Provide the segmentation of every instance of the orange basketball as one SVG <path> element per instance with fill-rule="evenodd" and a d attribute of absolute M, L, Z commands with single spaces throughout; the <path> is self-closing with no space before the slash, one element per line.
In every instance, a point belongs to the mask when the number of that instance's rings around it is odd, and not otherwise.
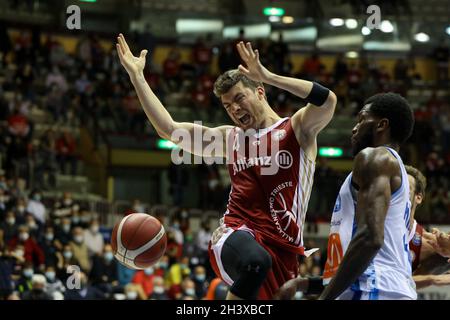
<path fill-rule="evenodd" d="M 145 269 L 156 263 L 165 253 L 167 243 L 167 239 L 164 227 L 155 217 L 142 213 L 134 213 L 124 217 L 121 221 L 116 224 L 112 232 L 111 243 L 115 257 L 119 262 L 132 269 Z"/>

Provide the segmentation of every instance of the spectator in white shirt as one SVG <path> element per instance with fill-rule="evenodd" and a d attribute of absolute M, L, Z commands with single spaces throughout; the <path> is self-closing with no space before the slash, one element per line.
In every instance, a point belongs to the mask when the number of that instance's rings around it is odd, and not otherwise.
<path fill-rule="evenodd" d="M 88 248 L 89 256 L 99 255 L 102 254 L 104 245 L 104 240 L 102 235 L 99 231 L 99 224 L 98 220 L 93 219 L 91 221 L 88 229 L 84 230 L 84 237 L 85 243 Z"/>
<path fill-rule="evenodd" d="M 31 193 L 31 198 L 28 202 L 27 206 L 26 211 L 32 214 L 37 221 L 42 224 L 45 224 L 46 216 L 46 209 L 42 202 L 41 201 L 41 196 L 40 191 L 36 190 Z"/>

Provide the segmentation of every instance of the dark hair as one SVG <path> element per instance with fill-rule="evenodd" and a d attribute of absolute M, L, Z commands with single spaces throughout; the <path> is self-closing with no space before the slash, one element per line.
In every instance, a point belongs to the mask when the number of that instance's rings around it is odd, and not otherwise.
<path fill-rule="evenodd" d="M 405 167 L 407 174 L 412 176 L 415 180 L 415 188 L 414 193 L 417 194 L 421 194 L 424 199 L 425 196 L 426 188 L 427 184 L 427 180 L 425 176 L 417 169 L 414 167 L 407 165 L 405 165 Z"/>
<path fill-rule="evenodd" d="M 379 93 L 367 99 L 364 103 L 364 105 L 371 104 L 369 111 L 375 116 L 388 119 L 390 128 L 391 139 L 396 142 L 401 144 L 407 140 L 412 134 L 414 123 L 414 115 L 406 99 L 401 96 L 401 95 L 389 92 L 391 93 Z"/>
<path fill-rule="evenodd" d="M 236 69 L 232 69 L 227 71 L 218 77 L 214 84 L 214 94 L 219 98 L 224 94 L 228 92 L 233 86 L 240 82 L 246 87 L 250 88 L 254 90 L 258 87 L 263 87 L 263 84 L 261 82 L 253 81 L 243 74 Z"/>

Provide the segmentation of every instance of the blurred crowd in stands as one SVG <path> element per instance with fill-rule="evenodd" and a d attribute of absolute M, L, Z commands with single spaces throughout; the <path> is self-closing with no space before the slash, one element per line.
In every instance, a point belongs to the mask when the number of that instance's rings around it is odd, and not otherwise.
<path fill-rule="evenodd" d="M 185 210 L 179 210 L 170 217 L 157 216 L 167 228 L 168 243 L 166 253 L 157 264 L 144 270 L 135 271 L 123 266 L 114 257 L 111 245 L 109 244 L 111 229 L 100 225 L 97 214 L 89 211 L 72 198 L 71 193 L 65 193 L 61 199 L 51 204 L 43 200 L 41 192 L 36 190 L 29 192 L 23 179 L 6 179 L 2 173 L 0 179 L 0 299 L 49 300 L 62 300 L 105 299 L 119 300 L 176 299 L 186 300 L 191 299 L 224 299 L 228 289 L 227 285 L 215 276 L 208 261 L 208 245 L 212 232 L 209 220 L 203 220 L 198 231 L 194 235 L 190 225 L 190 218 Z M 301 261 L 299 272 L 303 275 L 320 275 L 324 261 L 319 251 L 312 256 Z M 128 213 L 145 211 L 139 201 L 135 201 Z M 316 247 L 315 242 L 308 242 L 309 247 Z"/>
<path fill-rule="evenodd" d="M 71 128 L 87 127 L 97 133 L 101 131 L 143 138 L 154 133 L 147 121 L 128 78 L 121 66 L 115 50 L 105 51 L 96 35 L 81 36 L 74 54 L 69 54 L 55 37 L 44 35 L 44 44 L 39 41 L 41 34 L 38 30 L 23 30 L 12 40 L 5 25 L 0 25 L 0 298 L 17 299 L 208 299 L 223 298 L 227 290 L 226 285 L 214 277 L 208 263 L 207 246 L 211 233 L 208 222 L 204 221 L 198 233 L 193 233 L 189 225 L 189 216 L 182 210 L 167 221 L 169 242 L 166 256 L 154 267 L 141 271 L 133 271 L 124 267 L 114 259 L 109 241 L 110 230 L 99 224 L 98 217 L 72 199 L 70 193 L 65 193 L 61 200 L 43 203 L 42 192 L 55 187 L 55 173 L 77 175 L 82 156 L 78 151 L 78 142 Z M 135 54 L 144 48 L 149 49 L 145 76 L 149 84 L 166 106 L 176 112 L 180 105 L 195 119 L 215 124 L 228 120 L 219 101 L 212 95 L 212 87 L 217 74 L 213 70 L 220 72 L 237 67 L 241 61 L 235 49 L 236 42 L 246 38 L 242 32 L 237 40 L 214 44 L 210 38 L 200 39 L 191 47 L 191 63 L 182 62 L 179 48 L 172 46 L 161 66 L 155 63 L 152 54 L 159 43 L 148 31 L 127 37 Z M 336 114 L 350 117 L 359 111 L 365 98 L 382 91 L 396 91 L 407 97 L 412 89 L 427 86 L 414 65 L 414 59 L 399 59 L 391 72 L 363 53 L 357 61 L 337 55 L 333 70 L 326 69 L 318 52 L 308 56 L 298 70 L 293 68 L 289 48 L 280 36 L 279 41 L 259 40 L 253 46 L 259 50 L 262 63 L 274 72 L 316 81 L 334 90 L 339 98 Z M 413 136 L 404 150 L 406 161 L 419 167 L 427 176 L 429 185 L 423 223 L 448 223 L 450 208 L 450 116 L 448 75 L 441 71 L 439 80 L 428 88 L 433 92 L 426 102 L 415 107 L 416 124 Z M 324 196 L 320 201 L 312 201 L 307 218 L 311 222 L 328 222 L 343 173 L 333 170 L 325 158 L 318 158 L 313 191 Z M 201 166 L 201 194 L 208 194 L 198 206 L 204 209 L 216 209 L 225 204 L 229 189 L 222 180 L 216 167 Z M 281 116 L 289 116 L 305 103 L 275 88 L 266 87 L 269 102 Z M 182 182 L 187 183 L 183 171 L 176 166 L 168 171 L 175 205 L 183 207 Z M 323 250 L 301 262 L 300 274 L 320 275 L 323 262 Z M 49 127 L 40 133 L 31 118 L 32 113 L 50 117 L 57 130 Z M 82 272 L 74 279 L 66 268 L 71 265 L 80 266 Z M 72 289 L 78 281 L 81 289 Z M 446 90 L 446 96 L 436 94 Z"/>

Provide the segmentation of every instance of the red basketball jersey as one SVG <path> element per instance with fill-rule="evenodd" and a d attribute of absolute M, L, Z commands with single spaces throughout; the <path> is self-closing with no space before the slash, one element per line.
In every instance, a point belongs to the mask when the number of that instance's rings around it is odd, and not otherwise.
<path fill-rule="evenodd" d="M 303 254 L 303 227 L 313 181 L 315 165 L 306 155 L 297 140 L 289 118 L 284 118 L 268 128 L 258 130 L 253 135 L 244 134 L 243 130 L 237 128 L 233 129 L 227 139 L 228 161 L 228 167 L 231 180 L 231 189 L 226 212 L 224 216 L 225 225 L 234 229 L 238 229 L 245 226 L 255 232 L 264 243 L 299 254 Z"/>

